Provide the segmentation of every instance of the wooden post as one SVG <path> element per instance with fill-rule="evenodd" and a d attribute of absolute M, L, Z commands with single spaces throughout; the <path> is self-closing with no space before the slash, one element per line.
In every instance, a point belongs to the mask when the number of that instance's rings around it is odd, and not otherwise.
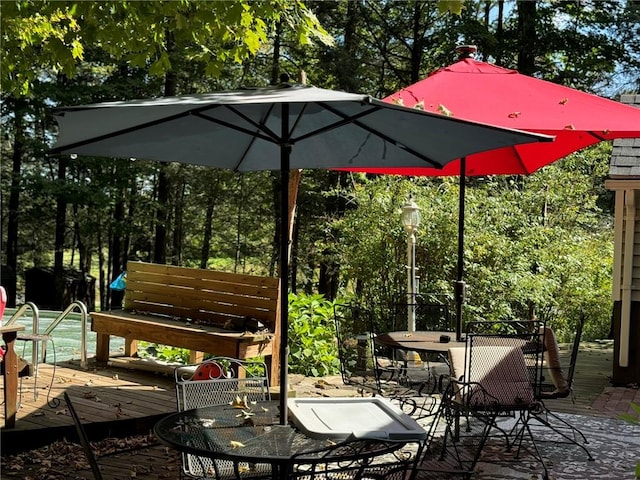
<path fill-rule="evenodd" d="M 14 325 L 0 327 L 0 330 L 7 349 L 4 355 L 4 400 L 5 422 L 5 428 L 11 428 L 15 427 L 17 408 L 18 370 L 18 358 L 14 349 L 14 344 L 17 336 L 17 332 L 25 329 L 24 325 Z"/>

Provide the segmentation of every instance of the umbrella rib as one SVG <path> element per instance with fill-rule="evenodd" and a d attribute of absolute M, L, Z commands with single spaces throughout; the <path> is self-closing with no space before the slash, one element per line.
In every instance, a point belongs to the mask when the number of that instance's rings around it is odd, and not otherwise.
<path fill-rule="evenodd" d="M 301 140 L 318 135 L 327 131 L 344 126 L 344 125 L 353 124 L 395 146 L 408 152 L 418 158 L 428 163 L 435 168 L 441 169 L 442 166 L 430 158 L 403 144 L 399 143 L 390 137 L 358 121 L 358 119 L 369 115 L 377 111 L 382 109 L 382 107 L 374 106 L 370 109 L 356 115 L 350 116 L 346 115 L 323 102 L 318 102 L 318 105 L 327 110 L 342 118 L 342 120 L 325 126 L 312 132 L 294 138 L 291 143 L 295 143 Z"/>
<path fill-rule="evenodd" d="M 260 131 L 268 133 L 266 135 L 262 134 L 257 131 L 253 131 L 243 127 L 238 126 L 220 119 L 210 117 L 200 112 L 193 112 L 193 115 L 204 120 L 229 128 L 254 138 L 257 138 L 277 144 L 281 143 L 280 142 L 276 135 L 269 129 L 262 125 L 254 122 L 234 109 L 228 108 L 256 127 Z"/>
<path fill-rule="evenodd" d="M 170 116 L 133 126 L 111 132 L 101 135 L 62 146 L 52 148 L 50 153 L 55 154 L 60 153 L 77 147 L 81 147 L 92 143 L 96 143 L 108 139 L 115 138 L 121 135 L 142 130 L 146 128 L 168 122 L 180 118 L 185 117 L 191 114 L 191 111 L 187 111 Z"/>
<path fill-rule="evenodd" d="M 250 136 L 250 141 L 245 151 L 240 157 L 233 171 L 237 171 L 251 147 L 258 138 L 279 145 L 285 144 L 284 140 L 279 138 L 276 133 L 266 126 L 266 120 L 270 115 L 275 105 L 271 105 L 263 119 L 258 123 L 235 108 L 228 105 L 224 105 L 227 109 L 248 123 L 254 126 L 257 130 L 253 131 L 224 121 L 207 116 L 201 112 L 194 112 L 194 116 L 232 129 Z M 267 135 L 259 134 L 260 131 L 265 132 Z"/>

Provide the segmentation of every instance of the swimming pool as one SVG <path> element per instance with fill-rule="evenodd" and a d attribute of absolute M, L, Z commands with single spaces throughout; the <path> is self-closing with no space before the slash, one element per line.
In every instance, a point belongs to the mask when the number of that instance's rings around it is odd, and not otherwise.
<path fill-rule="evenodd" d="M 67 314 L 65 318 L 57 325 L 51 333 L 53 340 L 53 345 L 47 344 L 47 363 L 54 363 L 53 350 L 55 345 L 56 362 L 81 359 L 81 328 L 82 314 L 72 312 Z M 39 333 L 44 332 L 49 326 L 62 312 L 46 310 L 39 310 Z M 15 350 L 18 355 L 30 361 L 32 344 L 31 342 L 16 341 Z M 87 325 L 87 358 L 95 357 L 96 343 L 96 334 L 90 331 L 90 325 Z M 33 323 L 31 312 L 30 310 L 16 320 L 17 324 L 25 325 L 25 332 L 31 332 Z M 110 348 L 113 353 L 124 353 L 124 339 L 115 336 L 111 337 Z M 2 318 L 2 324 L 6 323 L 17 310 L 7 308 Z"/>

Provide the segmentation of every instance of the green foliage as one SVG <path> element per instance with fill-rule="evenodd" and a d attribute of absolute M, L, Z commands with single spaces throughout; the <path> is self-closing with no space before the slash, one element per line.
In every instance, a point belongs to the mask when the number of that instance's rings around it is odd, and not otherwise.
<path fill-rule="evenodd" d="M 220 77 L 226 65 L 242 63 L 260 52 L 278 22 L 282 22 L 295 33 L 296 41 L 303 46 L 317 41 L 329 45 L 334 41 L 322 27 L 313 13 L 300 1 L 281 0 L 262 2 L 242 0 L 205 2 L 186 0 L 168 2 L 138 1 L 71 2 L 63 1 L 1 1 L 2 12 L 0 28 L 4 53 L 1 59 L 2 83 L 3 91 L 19 96 L 27 95 L 43 70 L 72 77 L 85 58 L 86 51 L 99 46 L 107 55 L 126 61 L 129 66 L 146 69 L 151 76 L 163 76 L 170 71 L 177 71 L 172 54 L 176 45 L 185 60 L 203 65 L 207 76 Z"/>
<path fill-rule="evenodd" d="M 290 294 L 289 299 L 289 372 L 301 374 L 308 376 L 319 377 L 338 374 L 340 370 L 340 365 L 337 349 L 333 316 L 334 303 L 327 300 L 321 295 L 300 295 Z M 142 356 L 156 358 L 163 361 L 172 362 L 189 363 L 189 350 L 170 346 L 140 342 Z"/>
<path fill-rule="evenodd" d="M 515 320 L 535 317 L 548 321 L 562 342 L 572 341 L 576 320 L 584 311 L 586 322 L 583 335 L 586 340 L 607 338 L 610 328 L 613 231 L 606 202 L 602 202 L 610 148 L 606 143 L 569 157 L 532 175 L 524 177 L 467 178 L 464 256 L 464 278 L 468 285 L 463 321 L 482 320 Z M 366 298 L 368 304 L 388 305 L 401 299 L 406 291 L 406 235 L 400 223 L 400 208 L 411 191 L 421 209 L 422 221 L 417 234 L 416 258 L 422 293 L 433 293 L 451 298 L 456 277 L 458 204 L 458 178 L 415 178 L 381 177 L 368 179 L 354 176 L 353 189 L 344 192 L 350 203 L 357 206 L 335 221 L 344 282 L 342 294 Z"/>
<path fill-rule="evenodd" d="M 289 294 L 289 372 L 318 377 L 340 373 L 340 367 L 335 336 L 335 328 L 333 318 L 333 302 L 327 300 L 321 295 L 302 295 Z"/>
<path fill-rule="evenodd" d="M 171 363 L 175 362 L 183 364 L 189 364 L 189 350 L 182 348 L 140 341 L 139 344 L 140 348 L 139 352 L 142 358 L 148 357 Z"/>

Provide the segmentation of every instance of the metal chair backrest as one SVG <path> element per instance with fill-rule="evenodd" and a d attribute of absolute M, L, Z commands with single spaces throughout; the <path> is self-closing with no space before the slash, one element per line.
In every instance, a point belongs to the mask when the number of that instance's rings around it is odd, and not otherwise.
<path fill-rule="evenodd" d="M 97 461 L 93 452 L 84 428 L 67 392 L 64 392 L 64 398 L 73 421 L 82 446 L 93 474 L 95 480 L 103 480 Z"/>
<path fill-rule="evenodd" d="M 177 409 L 181 411 L 208 406 L 229 404 L 238 400 L 245 402 L 263 402 L 271 399 L 266 364 L 258 361 L 245 361 L 229 357 L 215 357 L 198 364 L 177 367 L 174 372 L 176 388 Z M 187 475 L 203 479 L 213 478 L 217 479 L 236 478 L 238 466 L 229 461 L 212 459 L 189 454 L 182 454 L 183 470 Z M 247 466 L 243 478 L 270 476 L 270 466 L 261 464 L 257 466 Z"/>
<path fill-rule="evenodd" d="M 415 312 L 415 326 L 416 330 L 433 331 L 452 331 L 451 315 L 448 303 L 437 295 L 433 294 L 420 294 L 415 296 L 414 302 L 408 301 L 400 301 L 392 304 L 393 320 L 391 327 L 392 330 L 407 330 L 408 316 L 409 307 L 412 306 Z"/>
<path fill-rule="evenodd" d="M 541 360 L 544 330 L 541 322 L 535 321 L 526 329 L 521 329 L 515 324 L 508 322 L 473 322 L 468 325 L 466 347 L 458 349 L 453 348 L 449 350 L 453 378 L 459 381 L 459 395 L 464 401 L 473 403 L 472 407 L 483 408 L 488 407 L 508 412 L 529 409 L 534 405 L 541 379 Z"/>
<path fill-rule="evenodd" d="M 343 304 L 335 304 L 334 309 L 334 318 L 342 378 L 345 384 L 359 386 L 367 390 L 378 392 L 382 388 L 376 370 L 375 347 L 373 340 L 373 321 L 371 312 L 359 306 Z"/>
<path fill-rule="evenodd" d="M 270 400 L 270 394 L 266 363 L 256 361 L 245 361 L 228 357 L 216 357 L 197 364 L 177 367 L 174 372 L 175 379 L 178 411 L 214 405 L 227 404 L 234 401 L 237 397 L 251 401 L 265 401 Z"/>

